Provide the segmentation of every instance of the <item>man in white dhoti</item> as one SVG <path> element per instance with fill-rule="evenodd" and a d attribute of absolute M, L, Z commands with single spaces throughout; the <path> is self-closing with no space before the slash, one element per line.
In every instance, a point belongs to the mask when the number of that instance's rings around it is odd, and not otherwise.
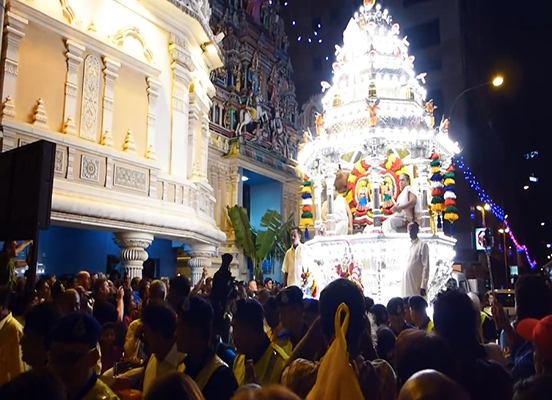
<path fill-rule="evenodd" d="M 407 229 L 411 239 L 411 244 L 408 259 L 402 282 L 402 290 L 401 297 L 407 297 L 419 295 L 423 297 L 427 296 L 427 288 L 429 276 L 429 248 L 426 242 L 423 241 L 418 237 L 419 225 L 415 222 L 409 224 Z"/>
<path fill-rule="evenodd" d="M 416 213 L 417 197 L 411 187 L 411 178 L 406 174 L 401 174 L 399 177 L 399 186 L 401 191 L 395 204 L 390 210 L 394 213 L 382 223 L 382 229 L 384 233 L 396 233 L 402 228 L 406 228 L 409 223 L 415 221 Z"/>
<path fill-rule="evenodd" d="M 308 272 L 308 267 L 302 265 L 308 262 L 304 257 L 307 252 L 306 246 L 301 243 L 302 234 L 299 228 L 294 228 L 291 233 L 292 245 L 286 252 L 282 266 L 282 271 L 284 275 L 284 287 L 295 286 L 302 287 L 302 276 L 303 272 Z"/>

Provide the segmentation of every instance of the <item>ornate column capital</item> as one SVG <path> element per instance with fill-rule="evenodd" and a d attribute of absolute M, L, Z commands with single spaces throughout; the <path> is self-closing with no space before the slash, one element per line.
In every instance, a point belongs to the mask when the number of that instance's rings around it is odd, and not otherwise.
<path fill-rule="evenodd" d="M 201 277 L 204 268 L 210 268 L 212 264 L 211 258 L 216 257 L 217 253 L 217 249 L 214 245 L 204 244 L 192 244 L 189 254 L 192 258 L 188 261 L 191 271 L 191 277 L 192 285 L 196 285 L 199 281 Z"/>
<path fill-rule="evenodd" d="M 154 239 L 153 235 L 149 233 L 139 232 L 115 232 L 113 240 L 121 249 L 119 253 L 118 257 L 124 267 L 126 272 L 131 279 L 137 277 L 141 278 L 142 276 L 143 263 L 148 259 L 148 253 L 144 250 L 151 244 Z"/>

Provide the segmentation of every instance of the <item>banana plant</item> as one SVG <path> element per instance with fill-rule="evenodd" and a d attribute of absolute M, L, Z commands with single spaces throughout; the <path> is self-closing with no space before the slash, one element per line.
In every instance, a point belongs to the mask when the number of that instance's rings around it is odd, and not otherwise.
<path fill-rule="evenodd" d="M 243 250 L 245 255 L 252 260 L 254 279 L 262 280 L 262 266 L 265 260 L 269 259 L 272 261 L 283 259 L 286 249 L 286 241 L 294 224 L 294 217 L 292 214 L 287 221 L 283 222 L 282 217 L 276 210 L 267 210 L 261 219 L 260 223 L 261 229 L 258 230 L 252 229 L 246 209 L 238 205 L 231 207 L 227 206 L 228 215 L 234 229 L 236 240 Z"/>

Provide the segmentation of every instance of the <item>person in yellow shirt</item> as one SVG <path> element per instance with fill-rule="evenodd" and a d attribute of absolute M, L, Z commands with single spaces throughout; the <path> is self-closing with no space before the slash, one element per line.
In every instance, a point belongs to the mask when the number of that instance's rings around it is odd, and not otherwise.
<path fill-rule="evenodd" d="M 235 344 L 238 353 L 233 366 L 233 372 L 239 387 L 248 384 L 256 384 L 263 385 L 279 383 L 282 372 L 289 358 L 285 351 L 276 344 L 272 343 L 264 331 L 263 323 L 264 319 L 263 309 L 260 303 L 253 299 L 243 299 L 237 301 L 233 315 L 232 324 Z"/>
<path fill-rule="evenodd" d="M 283 331 L 278 334 L 273 342 L 279 345 L 290 357 L 294 348 L 304 336 L 307 330 L 304 318 L 303 292 L 298 286 L 289 286 L 280 292 L 276 298 Z"/>
<path fill-rule="evenodd" d="M 20 345 L 20 341 L 23 336 L 23 329 L 20 323 L 14 318 L 9 310 L 11 290 L 8 286 L 0 287 L 0 386 L 15 378 L 22 373 L 26 371 L 27 367 L 22 360 L 22 354 Z"/>
<path fill-rule="evenodd" d="M 61 319 L 52 330 L 47 338 L 48 360 L 48 366 L 54 375 L 63 385 L 68 399 L 93 400 L 99 399 L 110 400 L 119 400 L 113 391 L 99 379 L 94 369 L 100 356 L 97 347 L 102 329 L 94 317 L 86 313 L 71 313 Z"/>
<path fill-rule="evenodd" d="M 411 315 L 412 320 L 415 326 L 419 329 L 424 331 L 429 332 L 433 331 L 433 322 L 427 314 L 427 310 L 428 304 L 424 298 L 420 296 L 411 296 L 409 299 L 409 304 Z"/>

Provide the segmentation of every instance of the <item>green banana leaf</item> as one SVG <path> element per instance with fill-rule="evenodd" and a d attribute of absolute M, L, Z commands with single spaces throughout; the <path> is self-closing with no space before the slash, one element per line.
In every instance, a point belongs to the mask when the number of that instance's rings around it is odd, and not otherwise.
<path fill-rule="evenodd" d="M 265 230 L 258 233 L 256 241 L 256 249 L 259 260 L 265 260 L 274 247 L 282 223 L 280 214 L 273 210 L 268 210 L 261 219 L 260 224 Z"/>
<path fill-rule="evenodd" d="M 231 222 L 238 242 L 243 249 L 246 256 L 253 259 L 256 259 L 256 238 L 250 224 L 246 209 L 237 205 L 231 207 L 227 206 L 228 215 Z"/>

